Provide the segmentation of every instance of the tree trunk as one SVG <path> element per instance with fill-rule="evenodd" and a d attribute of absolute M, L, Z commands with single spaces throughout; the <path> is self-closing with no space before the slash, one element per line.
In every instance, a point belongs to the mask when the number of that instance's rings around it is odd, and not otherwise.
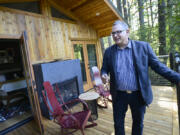
<path fill-rule="evenodd" d="M 152 2 L 152 0 L 150 0 L 150 5 L 151 17 L 151 29 L 152 27 L 151 31 L 152 39 L 154 39 L 154 33 L 152 33 L 152 29 L 154 28 L 154 23 L 153 12 L 152 5 L 153 7 Z"/>
<path fill-rule="evenodd" d="M 122 9 L 121 0 L 116 0 L 117 2 L 117 8 L 119 11 L 122 16 L 123 14 L 122 13 Z"/>
<path fill-rule="evenodd" d="M 108 36 L 108 43 L 110 47 L 112 44 L 111 36 Z"/>
<path fill-rule="evenodd" d="M 166 53 L 166 24 L 165 20 L 166 22 L 165 17 L 165 1 L 163 0 L 158 0 L 158 13 L 159 17 L 158 15 L 159 30 L 159 45 L 160 43 L 159 50 L 159 55 L 165 55 Z"/>
<path fill-rule="evenodd" d="M 131 24 L 131 12 L 130 7 L 131 9 L 129 2 L 128 3 L 128 23 Z"/>
<path fill-rule="evenodd" d="M 150 3 L 146 2 L 145 5 L 146 3 L 147 13 L 147 20 L 148 24 L 148 28 L 147 32 L 148 30 L 147 37 L 147 41 L 150 42 L 151 42 L 151 37 L 152 29 L 150 25 L 150 17 L 148 4 Z"/>
<path fill-rule="evenodd" d="M 125 21 L 128 23 L 128 17 L 126 4 L 126 0 L 123 0 L 123 5 L 124 17 Z"/>
<path fill-rule="evenodd" d="M 151 15 L 151 19 L 152 29 L 154 26 L 154 22 L 153 13 L 152 4 L 152 0 L 150 0 L 150 7 Z"/>
<path fill-rule="evenodd" d="M 102 57 L 104 54 L 105 50 L 103 38 L 100 38 L 100 42 L 102 51 Z"/>
<path fill-rule="evenodd" d="M 170 44 L 170 53 L 174 54 L 175 52 L 175 46 L 174 48 L 175 41 L 175 37 L 173 35 L 172 31 L 173 31 L 172 16 L 172 10 L 173 0 L 167 0 L 167 5 L 168 13 L 168 17 L 169 23 L 168 21 L 169 27 L 169 35 L 168 33 L 169 37 L 170 41 L 169 40 Z"/>
<path fill-rule="evenodd" d="M 138 0 L 138 7 L 139 15 L 140 29 L 140 40 L 145 40 L 145 36 L 143 35 L 145 35 L 144 30 L 144 11 L 143 7 L 144 9 L 143 4 L 143 0 Z"/>

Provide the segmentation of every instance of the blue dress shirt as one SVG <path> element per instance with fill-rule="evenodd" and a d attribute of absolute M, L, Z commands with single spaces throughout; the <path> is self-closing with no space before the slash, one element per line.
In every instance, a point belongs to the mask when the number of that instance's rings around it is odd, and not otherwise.
<path fill-rule="evenodd" d="M 138 90 L 137 76 L 136 74 L 133 58 L 132 51 L 132 47 L 131 42 L 128 42 L 128 45 L 126 47 L 122 49 L 118 46 L 117 47 L 117 62 L 116 60 L 117 64 L 116 63 L 117 67 L 117 78 L 119 79 L 115 80 L 118 82 L 116 82 L 117 86 L 117 90 L 123 91 L 128 90 L 134 91 Z"/>

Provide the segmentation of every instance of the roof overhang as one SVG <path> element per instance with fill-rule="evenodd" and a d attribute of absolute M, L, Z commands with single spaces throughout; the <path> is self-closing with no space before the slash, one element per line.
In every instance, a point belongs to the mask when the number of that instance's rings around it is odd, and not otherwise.
<path fill-rule="evenodd" d="M 8 3 L 19 2 L 27 2 L 38 1 L 43 2 L 41 1 L 46 1 L 61 12 L 68 16 L 74 20 L 76 21 L 80 21 L 90 26 L 96 30 L 98 34 L 98 37 L 102 37 L 109 36 L 111 32 L 113 22 L 116 20 L 123 20 L 122 16 L 117 9 L 113 4 L 111 0 L 7 0 L 0 0 L 0 3 L 5 3 L 10 2 Z"/>
<path fill-rule="evenodd" d="M 81 21 L 90 26 L 94 28 L 97 32 L 99 37 L 103 37 L 111 35 L 110 34 L 112 29 L 112 25 L 115 20 L 123 20 L 122 16 L 121 15 L 117 9 L 110 0 L 70 0 L 55 0 L 59 6 L 63 7 L 63 8 L 69 12 L 73 13 L 71 14 L 73 15 Z"/>

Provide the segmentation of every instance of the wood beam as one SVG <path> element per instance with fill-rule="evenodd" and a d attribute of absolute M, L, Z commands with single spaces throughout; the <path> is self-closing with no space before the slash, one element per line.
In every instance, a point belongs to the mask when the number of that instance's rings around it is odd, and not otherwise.
<path fill-rule="evenodd" d="M 110 28 L 111 27 L 112 28 L 113 23 L 109 24 L 111 23 L 107 24 L 106 24 L 101 27 L 97 28 L 95 28 L 97 31 L 103 29 Z M 113 20 L 113 22 L 114 22 L 114 21 Z"/>
<path fill-rule="evenodd" d="M 15 3 L 28 2 L 33 2 L 38 1 L 40 0 L 0 0 L 0 3 Z"/>
<path fill-rule="evenodd" d="M 75 9 L 77 10 L 73 10 L 73 13 L 79 16 L 82 14 L 86 14 L 87 11 L 95 11 L 102 7 L 109 7 L 107 5 L 99 0 L 100 1 L 93 1 L 85 5 L 81 6 L 82 7 Z"/>
<path fill-rule="evenodd" d="M 65 19 L 53 17 L 49 17 L 49 19 L 51 19 L 57 21 L 68 23 L 75 24 L 77 24 L 77 22 Z"/>
<path fill-rule="evenodd" d="M 88 16 L 85 16 L 81 17 L 83 21 L 87 22 L 91 22 L 94 18 L 95 21 L 99 21 L 99 18 L 103 18 L 102 19 L 107 17 L 105 16 L 109 16 L 109 15 L 113 17 L 115 15 L 111 15 L 113 14 L 111 10 L 103 12 L 98 12 L 99 14 L 97 17 L 96 12 L 91 13 L 90 12 Z"/>
<path fill-rule="evenodd" d="M 86 23 L 90 25 L 103 24 L 105 23 L 103 22 L 113 21 L 114 19 L 114 21 L 118 19 L 115 15 L 108 15 L 104 17 L 102 17 L 104 18 L 100 17 L 93 18 L 87 22 Z"/>
<path fill-rule="evenodd" d="M 110 6 L 109 7 L 114 13 L 118 18 L 120 20 L 125 21 L 120 13 L 110 0 L 104 0 L 104 2 L 108 5 L 106 6 Z"/>
<path fill-rule="evenodd" d="M 90 7 L 92 4 L 92 2 L 94 6 L 95 5 L 98 3 L 97 2 L 100 2 L 96 0 L 87 0 L 87 1 L 76 7 L 70 10 L 73 12 L 78 11 L 76 10 L 81 10 L 85 8 Z M 95 2 L 96 2 L 95 4 L 94 2 Z"/>
<path fill-rule="evenodd" d="M 96 17 L 97 16 L 96 13 L 100 13 L 100 15 L 105 12 L 107 11 L 111 11 L 113 13 L 109 8 L 110 7 L 104 6 L 100 6 L 102 7 L 98 7 L 91 9 L 93 10 L 88 10 L 84 11 L 81 13 L 73 13 L 80 18 L 83 18 L 81 19 L 86 18 Z"/>
<path fill-rule="evenodd" d="M 97 42 L 97 38 L 76 38 L 70 37 L 68 38 L 72 41 L 92 41 Z"/>
<path fill-rule="evenodd" d="M 98 32 L 110 31 L 110 35 L 112 30 L 112 25 L 111 27 L 107 27 L 103 29 L 99 29 Z"/>
<path fill-rule="evenodd" d="M 113 28 L 106 28 L 108 29 L 100 30 L 98 32 L 98 37 L 101 37 L 110 36 L 112 29 Z"/>
<path fill-rule="evenodd" d="M 78 18 L 74 16 L 72 12 L 67 10 L 59 5 L 58 4 L 55 0 L 48 0 L 48 1 L 50 4 L 51 5 L 59 11 L 73 19 L 77 21 L 80 20 Z"/>
<path fill-rule="evenodd" d="M 0 34 L 0 39 L 20 39 L 21 35 L 22 34 Z"/>
<path fill-rule="evenodd" d="M 40 7 L 42 15 L 46 16 L 51 17 L 51 13 L 49 4 L 48 4 L 47 0 L 40 0 Z"/>
<path fill-rule="evenodd" d="M 105 22 L 102 24 L 98 23 L 100 24 L 92 25 L 92 27 L 94 27 L 96 29 L 101 29 L 112 26 L 115 21 L 116 20 L 112 20 L 112 21 Z"/>
<path fill-rule="evenodd" d="M 70 7 L 66 9 L 69 10 L 70 10 L 78 7 L 87 1 L 88 0 L 79 0 L 81 1 L 75 1 L 77 2 Z"/>

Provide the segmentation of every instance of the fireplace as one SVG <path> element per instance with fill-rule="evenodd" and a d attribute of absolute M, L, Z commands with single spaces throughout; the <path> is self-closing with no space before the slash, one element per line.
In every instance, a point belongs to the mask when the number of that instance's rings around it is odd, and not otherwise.
<path fill-rule="evenodd" d="M 60 91 L 61 97 L 63 98 L 64 102 L 67 102 L 74 99 L 77 99 L 79 95 L 79 91 L 77 79 L 77 76 L 68 80 L 66 80 L 62 82 L 58 82 L 54 84 L 53 85 L 54 91 L 56 88 L 55 89 L 56 85 L 57 84 Z M 57 98 L 60 103 L 61 103 L 61 101 L 59 97 L 59 93 L 57 92 L 55 92 Z"/>
<path fill-rule="evenodd" d="M 37 64 L 33 65 L 33 67 L 37 89 L 38 96 L 40 104 L 42 115 L 47 118 L 51 119 L 51 117 L 50 112 L 47 111 L 48 109 L 45 103 L 44 102 L 42 93 L 43 87 L 43 83 L 44 81 L 48 81 L 53 85 L 57 82 L 62 96 L 64 100 L 64 102 L 66 102 L 75 98 L 78 98 L 78 95 L 84 92 L 83 85 L 82 76 L 81 71 L 80 60 L 76 59 L 73 60 L 57 61 L 53 62 Z"/>

